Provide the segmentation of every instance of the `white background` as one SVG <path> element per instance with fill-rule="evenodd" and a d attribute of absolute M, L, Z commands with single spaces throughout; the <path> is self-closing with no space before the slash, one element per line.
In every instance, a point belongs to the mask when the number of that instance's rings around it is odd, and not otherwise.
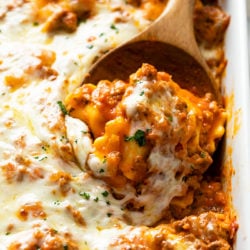
<path fill-rule="evenodd" d="M 249 50 L 248 48 L 249 62 L 249 74 L 250 72 L 250 0 L 247 0 L 247 5 L 248 19 L 248 44 Z"/>

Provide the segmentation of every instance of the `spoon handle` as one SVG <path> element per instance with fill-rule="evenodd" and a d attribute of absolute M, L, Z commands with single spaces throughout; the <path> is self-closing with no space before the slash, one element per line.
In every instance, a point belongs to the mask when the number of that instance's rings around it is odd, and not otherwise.
<path fill-rule="evenodd" d="M 169 0 L 163 12 L 157 20 L 153 23 L 145 30 L 133 39 L 132 39 L 131 43 L 133 42 L 145 40 L 154 40 L 169 44 L 183 50 L 189 54 L 193 57 L 208 71 L 209 71 L 207 66 L 202 56 L 199 48 L 195 39 L 193 23 L 194 0 Z"/>

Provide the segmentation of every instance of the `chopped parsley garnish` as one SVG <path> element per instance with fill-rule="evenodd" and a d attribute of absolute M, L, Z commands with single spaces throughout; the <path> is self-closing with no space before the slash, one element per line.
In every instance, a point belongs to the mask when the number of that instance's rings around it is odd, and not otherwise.
<path fill-rule="evenodd" d="M 91 49 L 95 46 L 92 44 L 91 44 L 87 45 L 88 50 L 89 49 Z"/>
<path fill-rule="evenodd" d="M 40 148 L 42 148 L 42 150 L 47 151 L 47 150 L 49 147 L 49 145 L 44 145 Z"/>
<path fill-rule="evenodd" d="M 68 139 L 63 135 L 62 137 L 61 135 L 60 141 L 63 142 L 67 143 L 68 141 Z"/>
<path fill-rule="evenodd" d="M 168 116 L 167 117 L 170 122 L 174 121 L 173 120 L 173 117 L 170 115 Z"/>
<path fill-rule="evenodd" d="M 107 213 L 107 216 L 110 217 L 112 216 L 112 213 Z"/>
<path fill-rule="evenodd" d="M 133 136 L 127 136 L 125 137 L 125 141 L 134 141 L 140 146 L 144 146 L 146 143 L 146 132 L 143 132 L 145 131 L 138 129 L 140 130 L 137 130 Z"/>
<path fill-rule="evenodd" d="M 104 173 L 105 171 L 102 167 L 99 171 L 99 173 Z"/>
<path fill-rule="evenodd" d="M 39 161 L 42 161 L 48 158 L 47 156 L 40 156 L 42 157 L 38 156 L 36 156 L 33 158 Z"/>
<path fill-rule="evenodd" d="M 61 111 L 65 116 L 66 114 L 67 116 L 68 112 L 66 108 L 62 102 L 63 101 L 57 101 L 57 105 L 58 104 Z"/>
<path fill-rule="evenodd" d="M 95 200 L 93 201 L 98 202 L 99 200 L 99 198 L 97 197 L 93 199 Z"/>
<path fill-rule="evenodd" d="M 105 198 L 106 197 L 109 195 L 109 192 L 105 190 L 106 191 L 102 192 L 102 194 Z"/>
<path fill-rule="evenodd" d="M 144 91 L 141 91 L 140 96 L 143 96 L 144 95 Z"/>
<path fill-rule="evenodd" d="M 61 202 L 59 200 L 55 200 L 57 201 L 54 201 L 54 205 L 60 205 Z"/>
<path fill-rule="evenodd" d="M 114 25 L 116 24 L 111 24 L 110 28 L 116 31 L 117 34 L 119 31 L 119 29 Z"/>
<path fill-rule="evenodd" d="M 42 161 L 48 158 L 49 157 L 45 156 L 41 158 L 40 157 L 39 161 Z"/>
<path fill-rule="evenodd" d="M 206 156 L 206 152 L 201 152 L 200 155 L 201 158 L 205 158 Z"/>
<path fill-rule="evenodd" d="M 91 199 L 90 198 L 90 194 L 89 194 L 85 192 L 80 192 L 79 195 L 83 197 L 87 200 Z"/>

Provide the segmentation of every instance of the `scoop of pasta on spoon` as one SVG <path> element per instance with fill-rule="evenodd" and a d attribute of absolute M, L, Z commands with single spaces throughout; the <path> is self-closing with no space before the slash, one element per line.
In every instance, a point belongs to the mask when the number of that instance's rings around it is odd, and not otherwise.
<path fill-rule="evenodd" d="M 96 178 L 104 181 L 109 187 L 114 199 L 119 201 L 124 212 L 123 219 L 133 225 L 144 225 L 151 226 L 163 219 L 170 206 L 183 210 L 194 202 L 194 193 L 199 187 L 204 173 L 213 162 L 213 154 L 217 148 L 217 144 L 225 132 L 224 126 L 226 118 L 226 112 L 220 104 L 219 90 L 213 80 L 196 43 L 193 31 L 193 0 L 169 0 L 161 17 L 146 30 L 128 42 L 109 53 L 94 65 L 84 84 L 66 98 L 66 106 L 70 116 L 66 117 L 67 134 L 72 145 L 81 169 Z M 76 134 L 80 127 L 87 132 L 83 135 Z M 80 136 L 85 143 L 72 143 Z"/>

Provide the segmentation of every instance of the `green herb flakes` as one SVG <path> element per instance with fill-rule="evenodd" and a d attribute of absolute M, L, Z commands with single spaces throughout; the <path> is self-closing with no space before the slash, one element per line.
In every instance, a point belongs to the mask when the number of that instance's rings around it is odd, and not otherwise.
<path fill-rule="evenodd" d="M 105 190 L 106 191 L 102 192 L 102 194 L 105 198 L 106 197 L 109 195 L 109 192 Z"/>
<path fill-rule="evenodd" d="M 205 158 L 206 156 L 206 152 L 203 152 L 203 150 L 200 154 L 201 159 L 202 158 Z"/>
<path fill-rule="evenodd" d="M 95 46 L 92 44 L 90 44 L 86 46 L 88 49 L 91 49 Z"/>
<path fill-rule="evenodd" d="M 116 33 L 119 33 L 119 29 L 114 25 L 116 24 L 112 24 L 111 23 L 110 28 L 116 31 Z"/>
<path fill-rule="evenodd" d="M 91 199 L 90 198 L 90 194 L 85 192 L 81 192 L 78 194 L 87 200 Z"/>
<path fill-rule="evenodd" d="M 145 131 L 138 129 L 140 130 L 137 130 L 133 136 L 127 136 L 125 137 L 125 141 L 134 141 L 140 146 L 145 146 L 146 144 L 146 132 L 143 132 Z"/>
<path fill-rule="evenodd" d="M 168 117 L 167 115 L 168 120 L 171 122 L 173 122 L 173 118 L 170 114 Z"/>
<path fill-rule="evenodd" d="M 58 200 L 56 200 L 56 202 L 55 200 L 53 204 L 56 205 L 60 205 L 61 202 Z"/>
<path fill-rule="evenodd" d="M 68 112 L 65 106 L 62 102 L 63 101 L 58 101 L 57 104 L 58 104 L 61 111 L 65 116 L 66 114 L 67 116 Z"/>

